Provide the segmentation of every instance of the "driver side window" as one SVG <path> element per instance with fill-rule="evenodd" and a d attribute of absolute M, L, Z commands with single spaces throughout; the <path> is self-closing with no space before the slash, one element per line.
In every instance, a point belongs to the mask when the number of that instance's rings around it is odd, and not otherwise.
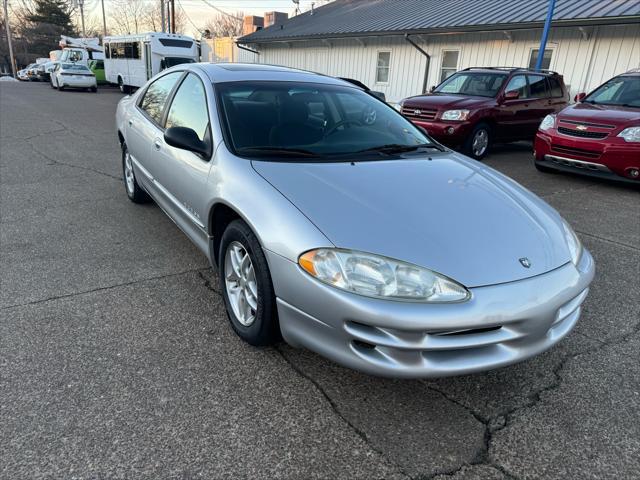
<path fill-rule="evenodd" d="M 196 75 L 190 73 L 185 78 L 179 87 L 170 107 L 165 127 L 167 128 L 176 127 L 184 127 L 189 128 L 195 131 L 201 141 L 205 141 L 205 139 L 209 125 L 209 121 L 206 96 L 204 86 L 200 80 Z"/>
<path fill-rule="evenodd" d="M 527 81 L 524 75 L 517 75 L 512 77 L 505 88 L 505 92 L 516 91 L 519 93 L 519 99 L 528 98 L 528 92 Z"/>

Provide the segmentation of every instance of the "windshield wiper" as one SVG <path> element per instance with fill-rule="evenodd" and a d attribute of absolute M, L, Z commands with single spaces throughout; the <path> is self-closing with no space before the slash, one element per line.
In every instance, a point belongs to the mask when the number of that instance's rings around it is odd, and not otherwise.
<path fill-rule="evenodd" d="M 319 157 L 320 155 L 308 150 L 302 149 L 268 146 L 260 146 L 256 147 L 245 147 L 237 149 L 237 152 L 241 154 L 256 154 L 259 156 L 276 156 L 299 157 Z"/>
<path fill-rule="evenodd" d="M 354 153 L 358 153 L 377 152 L 388 154 L 401 153 L 413 151 L 423 148 L 431 148 L 442 151 L 440 147 L 434 144 L 403 145 L 401 144 L 387 144 L 378 146 L 354 152 Z"/>

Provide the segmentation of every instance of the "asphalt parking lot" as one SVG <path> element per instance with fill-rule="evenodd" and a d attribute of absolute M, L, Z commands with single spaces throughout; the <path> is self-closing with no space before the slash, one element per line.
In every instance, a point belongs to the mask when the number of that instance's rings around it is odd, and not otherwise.
<path fill-rule="evenodd" d="M 156 205 L 133 205 L 125 195 L 113 115 L 120 93 L 103 87 L 98 94 L 51 90 L 47 84 L 1 83 L 0 98 L 0 479 L 324 478 L 414 478 L 497 479 L 510 478 L 640 479 L 640 190 L 564 174 L 546 175 L 533 169 L 529 144 L 498 147 L 486 163 L 509 175 L 548 201 L 567 218 L 596 259 L 598 271 L 581 320 L 572 334 L 552 350 L 528 362 L 488 373 L 428 381 L 397 381 L 374 378 L 338 367 L 317 355 L 283 345 L 259 350 L 242 343 L 229 328 L 215 278 L 206 260 Z"/>

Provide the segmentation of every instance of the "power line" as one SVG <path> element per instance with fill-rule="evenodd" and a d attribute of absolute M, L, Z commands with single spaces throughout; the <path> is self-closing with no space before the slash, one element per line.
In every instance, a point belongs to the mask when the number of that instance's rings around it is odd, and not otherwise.
<path fill-rule="evenodd" d="M 181 9 L 189 22 L 195 28 L 198 33 L 202 34 L 202 33 L 199 27 L 193 22 L 191 18 L 187 13 L 182 4 L 180 0 L 178 0 L 178 4 Z"/>
<path fill-rule="evenodd" d="M 205 4 L 222 14 L 231 18 L 238 20 L 243 20 L 242 18 L 228 13 L 223 10 L 212 4 L 207 0 L 202 0 Z"/>

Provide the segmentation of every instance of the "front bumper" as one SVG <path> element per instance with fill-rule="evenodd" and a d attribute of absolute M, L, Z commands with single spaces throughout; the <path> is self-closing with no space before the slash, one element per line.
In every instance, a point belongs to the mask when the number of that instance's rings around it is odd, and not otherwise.
<path fill-rule="evenodd" d="M 538 131 L 534 143 L 535 161 L 540 165 L 559 170 L 583 174 L 595 177 L 604 178 L 636 184 L 640 184 L 640 177 L 632 178 L 627 174 L 631 168 L 640 169 L 640 144 L 629 143 L 617 138 L 611 141 L 607 140 L 586 140 L 570 138 L 559 134 L 553 129 L 547 132 Z"/>
<path fill-rule="evenodd" d="M 432 137 L 439 142 L 449 147 L 458 147 L 463 145 L 472 129 L 472 124 L 468 122 L 455 122 L 433 121 L 418 120 L 411 118 L 407 118 L 413 123 L 424 128 L 429 134 Z"/>
<path fill-rule="evenodd" d="M 595 271 L 593 258 L 585 248 L 578 268 L 569 263 L 548 273 L 516 282 L 470 289 L 472 297 L 468 302 L 447 304 L 424 304 L 373 299 L 345 292 L 323 284 L 303 272 L 297 264 L 274 253 L 266 251 L 277 298 L 280 326 L 284 339 L 293 346 L 303 346 L 347 367 L 375 375 L 400 378 L 424 378 L 467 374 L 517 363 L 547 350 L 570 332 L 577 322 Z"/>

